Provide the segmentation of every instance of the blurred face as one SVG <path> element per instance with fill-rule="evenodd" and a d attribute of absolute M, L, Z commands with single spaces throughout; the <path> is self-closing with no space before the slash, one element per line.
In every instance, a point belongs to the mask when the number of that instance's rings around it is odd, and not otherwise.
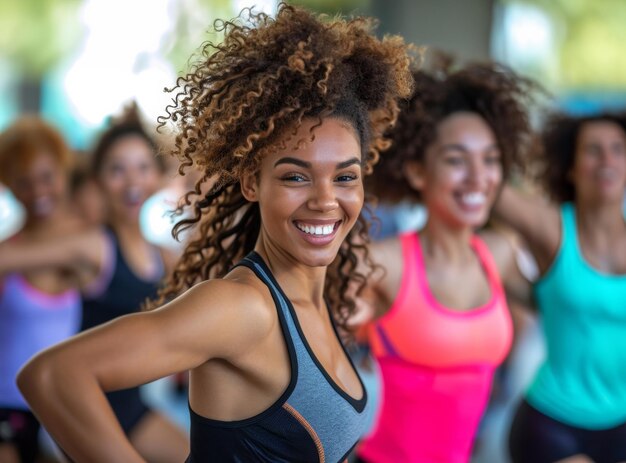
<path fill-rule="evenodd" d="M 94 180 L 86 180 L 81 186 L 77 188 L 72 197 L 74 205 L 82 218 L 88 223 L 94 225 L 98 225 L 104 222 L 106 214 L 106 204 L 99 186 Z"/>
<path fill-rule="evenodd" d="M 454 227 L 480 227 L 486 222 L 502 181 L 502 169 L 500 152 L 493 132 L 487 123 L 478 114 L 467 112 L 457 112 L 440 121 L 435 141 L 427 148 L 423 163 L 409 163 L 406 169 L 407 178 L 414 188 L 420 191 L 430 217 L 439 219 Z"/>
<path fill-rule="evenodd" d="M 621 203 L 626 189 L 626 135 L 619 125 L 608 121 L 583 123 L 578 136 L 574 162 L 570 175 L 575 187 L 577 199 L 596 201 L 616 201 Z"/>
<path fill-rule="evenodd" d="M 280 253 L 311 267 L 329 265 L 337 255 L 340 246 L 355 223 L 363 206 L 364 196 L 362 179 L 360 143 L 354 130 L 349 124 L 341 120 L 330 118 L 314 130 L 315 140 L 298 149 L 292 147 L 298 139 L 307 139 L 313 122 L 305 121 L 286 149 L 266 155 L 262 161 L 258 175 L 248 174 L 242 180 L 242 191 L 248 200 L 259 202 L 262 221 L 261 236 L 265 244 Z"/>
<path fill-rule="evenodd" d="M 141 136 L 129 135 L 120 139 L 111 146 L 102 164 L 98 177 L 99 182 L 113 217 L 122 220 L 129 220 L 134 221 L 138 220 L 140 209 L 146 199 L 154 193 L 160 185 L 161 175 L 151 147 Z"/>
<path fill-rule="evenodd" d="M 44 151 L 34 156 L 31 162 L 22 170 L 16 169 L 9 178 L 8 185 L 14 195 L 25 207 L 29 220 L 44 220 L 52 216 L 66 199 L 67 195 L 67 176 L 63 168 L 52 154 Z"/>

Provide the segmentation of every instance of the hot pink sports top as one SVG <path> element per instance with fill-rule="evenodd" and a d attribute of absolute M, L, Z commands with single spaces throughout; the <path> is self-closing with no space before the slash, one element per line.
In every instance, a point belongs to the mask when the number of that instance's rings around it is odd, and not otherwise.
<path fill-rule="evenodd" d="M 403 258 L 403 277 L 397 297 L 387 313 L 368 328 L 372 352 L 379 364 L 382 377 L 382 400 L 375 426 L 358 451 L 360 457 L 369 463 L 464 463 L 469 461 L 473 439 L 488 399 L 494 370 L 505 358 L 510 348 L 513 334 L 511 320 L 497 268 L 486 245 L 476 236 L 472 237 L 471 244 L 483 267 L 491 289 L 491 299 L 484 305 L 468 311 L 459 311 L 447 308 L 438 302 L 429 289 L 419 237 L 416 233 L 400 235 Z"/>

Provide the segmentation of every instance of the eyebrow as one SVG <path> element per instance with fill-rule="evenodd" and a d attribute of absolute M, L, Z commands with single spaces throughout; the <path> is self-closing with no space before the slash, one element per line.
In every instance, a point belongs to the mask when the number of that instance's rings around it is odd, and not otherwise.
<path fill-rule="evenodd" d="M 307 168 L 308 169 L 312 167 L 310 162 L 304 161 L 300 159 L 291 157 L 284 157 L 277 160 L 274 164 L 274 168 L 281 164 L 293 164 L 303 168 Z M 343 169 L 352 165 L 361 163 L 360 159 L 356 157 L 347 160 L 339 163 L 336 165 L 336 169 Z"/>
<path fill-rule="evenodd" d="M 460 144 L 450 143 L 452 144 L 448 144 L 441 146 L 440 151 L 441 152 L 448 150 L 457 150 L 465 152 L 468 151 L 464 145 Z M 497 143 L 493 143 L 495 144 L 488 145 L 485 150 L 486 151 L 490 151 L 494 149 L 499 149 L 499 147 Z"/>

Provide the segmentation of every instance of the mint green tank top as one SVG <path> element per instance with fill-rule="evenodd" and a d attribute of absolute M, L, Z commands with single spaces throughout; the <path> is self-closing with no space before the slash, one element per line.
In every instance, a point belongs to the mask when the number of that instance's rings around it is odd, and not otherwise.
<path fill-rule="evenodd" d="M 626 422 L 626 275 L 605 274 L 593 268 L 583 257 L 578 240 L 574 204 L 567 203 L 562 206 L 562 233 L 560 249 L 550 269 L 536 284 L 534 289 L 546 340 L 547 355 L 527 393 L 527 401 L 541 412 L 563 423 L 586 429 L 606 429 Z"/>

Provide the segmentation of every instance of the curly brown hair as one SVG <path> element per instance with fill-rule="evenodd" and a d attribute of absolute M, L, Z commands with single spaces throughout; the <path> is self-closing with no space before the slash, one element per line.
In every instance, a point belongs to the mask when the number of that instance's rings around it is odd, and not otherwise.
<path fill-rule="evenodd" d="M 71 167 L 73 160 L 73 155 L 62 134 L 54 127 L 37 115 L 25 115 L 17 119 L 0 134 L 0 182 L 8 184 L 16 169 L 21 170 L 25 169 L 39 153 L 49 153 L 55 160 L 65 171 Z"/>
<path fill-rule="evenodd" d="M 367 189 L 379 198 L 382 202 L 394 204 L 404 200 L 417 202 L 421 199 L 420 192 L 411 187 L 404 175 L 403 168 L 406 161 L 415 160 L 422 162 L 428 146 L 435 140 L 438 125 L 451 114 L 462 111 L 473 112 L 482 117 L 493 130 L 502 156 L 503 171 L 506 177 L 512 164 L 521 165 L 521 161 L 532 142 L 532 130 L 527 109 L 528 103 L 534 99 L 539 87 L 531 80 L 521 77 L 505 66 L 494 62 L 481 62 L 469 63 L 462 67 L 455 68 L 451 59 L 446 54 L 435 58 L 430 69 L 413 70 L 415 84 L 413 97 L 403 105 L 395 125 L 388 135 L 394 141 L 390 149 L 384 153 L 374 175 L 368 178 Z"/>
<path fill-rule="evenodd" d="M 614 113 L 606 112 L 584 116 L 575 116 L 557 112 L 550 115 L 545 121 L 541 136 L 541 148 L 537 155 L 541 166 L 538 175 L 540 183 L 554 201 L 561 203 L 575 200 L 575 186 L 567 176 L 574 165 L 576 149 L 581 130 L 585 124 L 601 122 L 613 123 L 620 126 L 626 137 L 626 113 Z"/>
<path fill-rule="evenodd" d="M 191 215 L 177 222 L 173 232 L 176 237 L 184 230 L 194 228 L 182 256 L 153 307 L 179 294 L 200 281 L 224 276 L 237 261 L 254 249 L 260 229 L 259 203 L 249 203 L 241 193 L 239 180 L 245 172 L 256 172 L 263 154 L 285 147 L 306 117 L 317 120 L 311 132 L 327 117 L 341 118 L 351 123 L 360 138 L 363 168 L 368 172 L 377 160 L 379 151 L 388 145 L 384 133 L 398 114 L 397 98 L 409 96 L 411 90 L 410 61 L 406 46 L 400 37 L 377 38 L 372 34 L 373 22 L 365 18 L 345 19 L 337 18 L 329 19 L 283 3 L 274 18 L 245 9 L 236 20 L 215 23 L 215 27 L 226 34 L 222 44 L 206 43 L 202 49 L 203 59 L 184 77 L 179 78 L 173 91 L 178 91 L 173 104 L 167 108 L 168 116 L 160 119 L 161 126 L 173 121 L 178 128 L 173 152 L 181 161 L 180 174 L 190 167 L 201 169 L 203 176 L 183 200 Z M 363 250 L 367 239 L 367 225 L 362 216 L 343 244 L 327 275 L 325 294 L 337 321 L 343 328 L 355 305 L 349 288 L 364 287 L 367 276 L 357 272 L 357 250 Z"/>

